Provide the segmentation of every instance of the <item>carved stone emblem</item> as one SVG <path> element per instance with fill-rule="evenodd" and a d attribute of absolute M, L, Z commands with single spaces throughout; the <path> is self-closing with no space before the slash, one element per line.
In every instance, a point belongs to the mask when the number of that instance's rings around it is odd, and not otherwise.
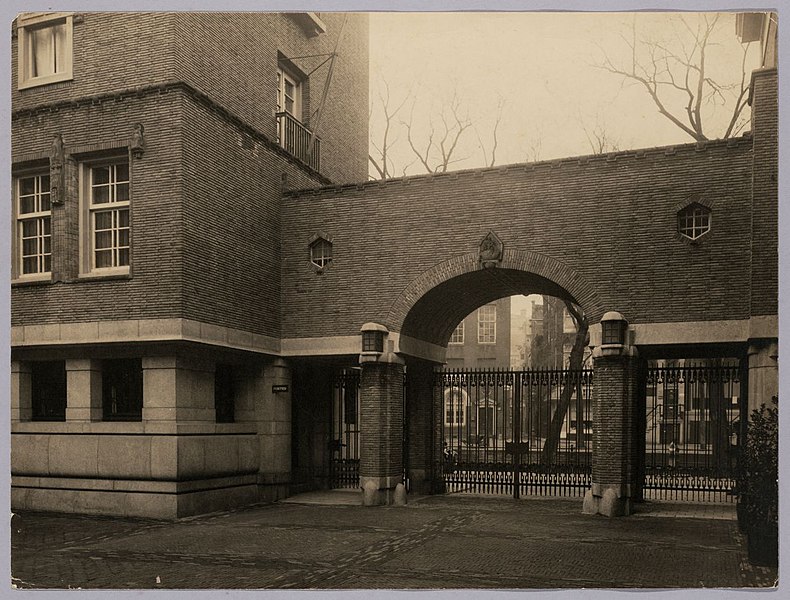
<path fill-rule="evenodd" d="M 482 268 L 488 268 L 496 267 L 502 261 L 503 253 L 503 243 L 492 230 L 486 235 L 480 243 L 479 252 L 479 258 Z"/>

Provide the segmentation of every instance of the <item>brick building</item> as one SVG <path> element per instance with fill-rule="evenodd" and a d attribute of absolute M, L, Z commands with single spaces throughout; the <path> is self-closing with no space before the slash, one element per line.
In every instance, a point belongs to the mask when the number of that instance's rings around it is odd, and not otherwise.
<path fill-rule="evenodd" d="M 12 505 L 17 508 L 174 517 L 287 495 L 327 484 L 342 441 L 333 423 L 359 443 L 359 481 L 368 504 L 393 502 L 405 469 L 414 489 L 433 489 L 439 435 L 431 380 L 433 368 L 447 361 L 452 333 L 465 315 L 515 294 L 543 294 L 574 301 L 590 319 L 596 362 L 596 422 L 618 424 L 596 438 L 593 495 L 630 499 L 634 456 L 632 398 L 639 394 L 633 375 L 644 358 L 693 355 L 734 357 L 749 366 L 749 403 L 758 404 L 776 393 L 777 298 L 776 69 L 769 63 L 752 77 L 753 133 L 741 138 L 367 183 L 367 21 L 360 14 L 129 14 L 65 13 L 24 15 L 16 20 L 13 39 L 12 151 L 14 181 L 12 315 Z M 625 315 L 628 330 L 619 346 L 604 335 L 602 319 L 613 310 Z M 427 203 L 457 207 L 440 221 L 425 218 Z M 336 384 L 350 372 L 357 373 L 358 393 Z"/>

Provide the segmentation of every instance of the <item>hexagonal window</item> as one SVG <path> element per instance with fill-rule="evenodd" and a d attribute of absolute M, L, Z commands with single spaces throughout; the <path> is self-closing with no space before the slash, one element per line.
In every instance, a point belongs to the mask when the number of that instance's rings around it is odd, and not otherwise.
<path fill-rule="evenodd" d="M 685 237 L 691 240 L 696 240 L 710 231 L 712 217 L 711 210 L 707 207 L 697 203 L 693 203 L 678 212 L 678 232 Z"/>
<path fill-rule="evenodd" d="M 318 237 L 311 242 L 309 247 L 310 251 L 310 259 L 312 264 L 321 269 L 323 269 L 331 263 L 332 259 L 332 242 L 322 237 Z"/>

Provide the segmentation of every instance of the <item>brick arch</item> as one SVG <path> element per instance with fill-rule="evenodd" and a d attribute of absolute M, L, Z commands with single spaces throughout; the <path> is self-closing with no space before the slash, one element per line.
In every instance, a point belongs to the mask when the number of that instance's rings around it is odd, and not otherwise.
<path fill-rule="evenodd" d="M 477 252 L 461 255 L 435 265 L 406 286 L 392 305 L 384 322 L 389 329 L 436 344 L 445 345 L 454 327 L 468 314 L 483 304 L 508 296 L 522 294 L 546 294 L 569 300 L 581 306 L 591 323 L 598 322 L 605 311 L 593 285 L 564 263 L 543 254 L 521 250 L 506 249 L 501 263 L 495 268 L 481 268 Z"/>

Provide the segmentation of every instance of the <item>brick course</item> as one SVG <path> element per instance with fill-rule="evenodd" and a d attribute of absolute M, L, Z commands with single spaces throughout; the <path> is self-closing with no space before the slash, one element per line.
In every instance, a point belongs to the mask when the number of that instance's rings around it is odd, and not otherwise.
<path fill-rule="evenodd" d="M 749 286 L 750 234 L 744 224 L 750 222 L 752 138 L 745 138 L 599 156 L 393 180 L 291 193 L 283 201 L 283 303 L 290 308 L 283 318 L 284 337 L 356 334 L 365 321 L 385 322 L 392 330 L 408 329 L 406 315 L 422 297 L 419 326 L 408 332 L 440 344 L 464 313 L 505 294 L 544 292 L 575 296 L 595 319 L 605 310 L 617 309 L 633 323 L 733 319 L 747 319 L 750 315 L 743 291 Z M 712 204 L 714 229 L 696 244 L 684 242 L 677 232 L 677 210 L 698 198 Z M 511 272 L 481 271 L 477 262 L 478 245 L 488 230 L 494 230 L 504 243 L 506 256 L 542 278 Z M 307 239 L 319 229 L 334 237 L 334 264 L 322 275 L 316 275 L 305 258 Z M 436 286 L 462 274 L 461 278 L 441 289 Z"/>

